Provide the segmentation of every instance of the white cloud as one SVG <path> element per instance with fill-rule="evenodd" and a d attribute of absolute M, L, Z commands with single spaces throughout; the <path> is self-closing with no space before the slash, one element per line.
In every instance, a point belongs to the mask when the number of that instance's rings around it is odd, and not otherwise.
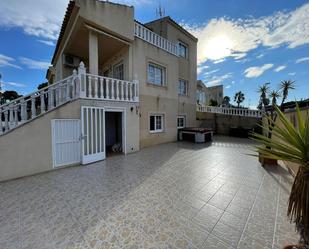
<path fill-rule="evenodd" d="M 40 1 L 34 0 L 25 0 L 21 2 L 20 0 L 11 0 L 9 1 L 0 1 L 0 26 L 9 27 L 18 27 L 23 29 L 25 33 L 31 35 L 45 38 L 53 40 L 57 39 L 59 30 L 63 19 L 68 2 L 67 0 L 55 0 L 51 1 L 45 0 Z"/>
<path fill-rule="evenodd" d="M 215 64 L 221 63 L 225 61 L 225 59 L 219 59 L 212 62 Z"/>
<path fill-rule="evenodd" d="M 304 58 L 300 58 L 296 60 L 296 63 L 301 63 L 307 61 L 309 61 L 309 57 L 302 57 Z"/>
<path fill-rule="evenodd" d="M 48 69 L 48 68 L 50 65 L 50 63 L 45 61 L 38 61 L 23 57 L 20 57 L 19 59 L 21 63 L 27 66 L 28 68 L 33 69 L 40 69 L 45 70 L 43 69 Z"/>
<path fill-rule="evenodd" d="M 209 66 L 207 65 L 199 65 L 197 68 L 197 74 L 199 74 L 203 72 L 205 70 L 209 68 Z"/>
<path fill-rule="evenodd" d="M 263 54 L 259 54 L 259 55 L 255 57 L 258 59 L 262 58 L 266 55 Z"/>
<path fill-rule="evenodd" d="M 224 88 L 228 89 L 231 88 L 231 85 L 228 85 Z"/>
<path fill-rule="evenodd" d="M 11 86 L 21 88 L 27 87 L 27 85 L 22 83 L 10 82 L 3 82 L 4 87 L 5 86 L 9 85 L 7 86 Z"/>
<path fill-rule="evenodd" d="M 0 54 L 0 67 L 12 67 L 14 68 L 21 69 L 21 67 L 13 63 L 16 62 L 14 61 L 16 60 L 11 57 L 6 56 L 2 54 Z"/>
<path fill-rule="evenodd" d="M 214 76 L 210 79 L 212 80 L 206 81 L 206 85 L 207 87 L 219 85 L 223 83 L 223 81 L 232 77 L 232 73 L 227 73 L 227 74 L 220 76 Z"/>
<path fill-rule="evenodd" d="M 283 65 L 281 66 L 279 66 L 273 70 L 276 72 L 279 72 L 285 69 L 287 67 Z"/>
<path fill-rule="evenodd" d="M 55 43 L 53 41 L 49 40 L 38 40 L 39 42 L 49 46 L 55 46 Z"/>
<path fill-rule="evenodd" d="M 219 71 L 219 69 L 215 69 L 215 70 L 208 71 L 204 73 L 205 76 L 209 76 L 211 74 L 215 73 Z"/>
<path fill-rule="evenodd" d="M 22 29 L 26 34 L 35 36 L 50 40 L 56 40 L 64 17 L 69 0 L 23 0 L 25 1 L 17 0 L 0 0 L 0 26 L 11 28 L 12 27 L 17 27 Z M 115 2 L 130 5 L 134 5 L 138 6 L 153 3 L 153 0 L 120 0 Z"/>
<path fill-rule="evenodd" d="M 301 45 L 309 43 L 309 3 L 303 5 L 294 11 L 286 12 L 277 12 L 270 16 L 258 18 L 239 19 L 217 18 L 213 18 L 207 23 L 200 25 L 191 25 L 183 24 L 185 28 L 192 32 L 199 39 L 198 46 L 198 64 L 202 63 L 208 60 L 217 61 L 229 57 L 233 57 L 236 59 L 244 58 L 248 52 L 262 45 L 268 47 L 275 48 L 286 44 L 290 48 L 294 48 Z"/>
<path fill-rule="evenodd" d="M 288 73 L 288 75 L 293 76 L 297 75 L 296 74 L 296 72 L 291 72 L 293 73 Z"/>
<path fill-rule="evenodd" d="M 250 67 L 248 68 L 244 71 L 245 77 L 250 78 L 255 78 L 260 76 L 267 70 L 268 70 L 273 67 L 273 64 L 264 64 L 263 66 L 259 67 Z"/>

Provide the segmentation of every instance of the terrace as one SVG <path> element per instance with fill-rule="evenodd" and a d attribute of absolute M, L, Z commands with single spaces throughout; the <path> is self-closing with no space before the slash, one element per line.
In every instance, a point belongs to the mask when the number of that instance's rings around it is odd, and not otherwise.
<path fill-rule="evenodd" d="M 280 167 L 266 168 L 261 167 L 256 158 L 245 155 L 251 152 L 252 142 L 242 139 L 216 136 L 212 144 L 170 143 L 145 149 L 137 153 L 124 156 L 113 157 L 97 163 L 85 166 L 73 167 L 11 181 L 0 183 L 0 248 L 58 248 L 208 248 L 280 248 L 287 243 L 295 243 L 298 237 L 294 231 L 294 225 L 289 223 L 286 216 L 286 210 L 290 187 L 293 179 L 285 169 Z"/>

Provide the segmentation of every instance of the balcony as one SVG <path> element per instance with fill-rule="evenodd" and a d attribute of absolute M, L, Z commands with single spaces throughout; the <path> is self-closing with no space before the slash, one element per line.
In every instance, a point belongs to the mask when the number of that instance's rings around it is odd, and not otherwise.
<path fill-rule="evenodd" d="M 172 54 L 176 56 L 178 56 L 178 46 L 175 44 L 157 34 L 150 30 L 144 26 L 136 22 L 135 21 L 134 28 L 134 35 L 139 38 L 147 42 Z"/>

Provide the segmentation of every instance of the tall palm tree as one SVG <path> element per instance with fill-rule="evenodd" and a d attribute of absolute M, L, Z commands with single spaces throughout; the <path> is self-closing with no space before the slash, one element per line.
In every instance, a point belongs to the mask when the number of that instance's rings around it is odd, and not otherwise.
<path fill-rule="evenodd" d="M 260 93 L 260 103 L 259 105 L 261 110 L 264 105 L 264 107 L 269 105 L 269 99 L 267 97 L 269 89 L 269 84 L 271 83 L 264 83 L 263 85 L 258 88 L 257 92 Z"/>
<path fill-rule="evenodd" d="M 244 93 L 243 93 L 240 91 L 236 93 L 234 97 L 234 101 L 238 104 L 237 105 L 239 109 L 240 105 L 245 99 Z"/>
<path fill-rule="evenodd" d="M 288 96 L 289 90 L 294 90 L 295 88 L 295 81 L 289 80 L 283 80 L 285 81 L 281 81 L 280 85 L 280 89 L 282 92 L 282 101 L 280 107 L 281 105 L 281 110 L 283 110 L 283 104 L 286 100 Z"/>
<path fill-rule="evenodd" d="M 281 95 L 280 94 L 278 91 L 273 90 L 270 94 L 271 102 L 273 107 L 275 107 L 277 104 L 278 97 L 279 99 Z"/>
<path fill-rule="evenodd" d="M 271 107 L 270 113 L 271 119 L 275 121 L 276 119 L 277 114 L 275 112 L 275 108 L 277 105 L 277 101 L 279 97 L 280 99 L 280 93 L 278 91 L 274 90 L 270 93 L 271 104 L 272 108 Z M 273 127 L 270 127 L 270 131 L 271 131 Z"/>

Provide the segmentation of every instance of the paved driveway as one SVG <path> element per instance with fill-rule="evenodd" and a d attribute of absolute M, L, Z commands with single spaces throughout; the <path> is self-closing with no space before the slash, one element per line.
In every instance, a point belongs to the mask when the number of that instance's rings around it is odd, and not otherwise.
<path fill-rule="evenodd" d="M 0 184 L 0 249 L 35 248 L 43 249 L 80 248 L 215 248 L 279 248 L 286 243 L 298 241 L 293 227 L 286 218 L 286 207 L 292 179 L 286 171 L 279 167 L 263 169 L 258 163 L 257 159 L 246 155 L 250 150 L 250 142 L 246 140 L 221 137 L 216 137 L 212 145 L 199 145 L 188 143 L 173 143 L 155 146 L 127 156 L 117 156 L 91 165 L 68 168 Z"/>

